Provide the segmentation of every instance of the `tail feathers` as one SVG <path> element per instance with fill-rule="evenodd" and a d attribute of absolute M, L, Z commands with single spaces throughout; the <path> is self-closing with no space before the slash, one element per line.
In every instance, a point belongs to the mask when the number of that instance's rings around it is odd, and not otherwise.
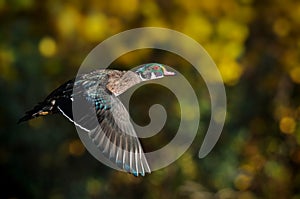
<path fill-rule="evenodd" d="M 35 118 L 40 116 L 44 116 L 50 114 L 54 113 L 53 112 L 53 108 L 55 107 L 47 105 L 46 105 L 43 103 L 39 103 L 39 104 L 35 106 L 32 110 L 26 112 L 24 117 L 23 115 L 23 117 L 19 119 L 18 123 L 19 123 Z"/>

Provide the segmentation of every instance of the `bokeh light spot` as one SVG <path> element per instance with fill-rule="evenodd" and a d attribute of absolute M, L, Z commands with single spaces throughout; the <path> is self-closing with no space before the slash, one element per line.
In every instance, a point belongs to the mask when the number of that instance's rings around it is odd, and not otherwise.
<path fill-rule="evenodd" d="M 273 25 L 273 30 L 277 35 L 282 37 L 287 35 L 289 33 L 290 29 L 290 24 L 288 20 L 287 22 L 287 20 L 283 18 L 280 18 L 276 20 Z"/>
<path fill-rule="evenodd" d="M 55 54 L 57 50 L 56 42 L 50 37 L 44 37 L 44 39 L 43 37 L 39 43 L 39 50 L 42 55 L 46 57 L 50 57 L 54 55 L 55 55 Z"/>
<path fill-rule="evenodd" d="M 98 13 L 96 14 L 92 14 L 87 16 L 84 20 L 83 27 L 82 32 L 83 30 L 83 34 L 88 41 L 92 42 L 101 41 L 105 35 L 106 33 L 106 29 L 108 21 L 105 15 Z"/>
<path fill-rule="evenodd" d="M 234 61 L 229 61 L 223 60 L 219 65 L 219 69 L 223 79 L 224 83 L 228 85 L 234 85 L 239 82 L 238 81 L 243 72 L 243 70 L 239 64 Z"/>
<path fill-rule="evenodd" d="M 69 153 L 74 156 L 80 156 L 84 154 L 85 150 L 85 148 L 82 143 L 79 139 L 74 139 L 76 140 L 72 140 L 69 144 Z"/>
<path fill-rule="evenodd" d="M 280 124 L 279 124 L 281 132 L 285 133 L 286 134 L 290 134 L 294 133 L 296 126 L 296 122 L 294 118 L 290 117 L 284 117 L 280 120 Z"/>
<path fill-rule="evenodd" d="M 296 84 L 300 84 L 300 67 L 296 67 L 292 69 L 289 74 L 290 74 L 290 76 L 293 82 L 298 83 Z"/>
<path fill-rule="evenodd" d="M 81 26 L 80 20 L 81 22 L 81 16 L 77 9 L 74 6 L 70 5 L 66 5 L 57 15 L 56 21 L 58 29 L 61 35 L 65 37 L 69 37 L 73 35 L 76 30 L 77 26 Z"/>
<path fill-rule="evenodd" d="M 192 16 L 188 16 L 186 22 L 185 21 L 185 26 L 183 30 L 183 32 L 195 39 L 197 39 L 197 41 L 207 41 L 211 35 L 212 33 L 212 27 L 209 21 L 204 17 L 195 15 L 190 15 Z"/>
<path fill-rule="evenodd" d="M 239 174 L 236 178 L 234 182 L 236 188 L 243 191 L 248 189 L 250 187 L 252 179 L 249 175 L 243 174 Z"/>

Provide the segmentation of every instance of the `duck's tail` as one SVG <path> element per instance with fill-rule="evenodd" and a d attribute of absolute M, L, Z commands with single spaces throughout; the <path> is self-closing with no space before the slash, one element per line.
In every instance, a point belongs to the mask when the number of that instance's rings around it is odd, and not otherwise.
<path fill-rule="evenodd" d="M 42 102 L 38 104 L 31 110 L 27 111 L 23 117 L 19 119 L 18 123 L 20 123 L 37 117 L 42 116 L 43 116 L 54 113 L 53 111 L 54 106 L 45 102 Z"/>

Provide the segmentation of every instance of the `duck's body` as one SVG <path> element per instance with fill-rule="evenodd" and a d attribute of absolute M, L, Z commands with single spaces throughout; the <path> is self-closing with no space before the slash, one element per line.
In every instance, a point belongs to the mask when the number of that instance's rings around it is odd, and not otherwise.
<path fill-rule="evenodd" d="M 66 82 L 60 86 L 47 96 L 43 102 L 38 103 L 32 110 L 28 111 L 24 117 L 19 120 L 19 122 L 25 121 L 39 116 L 43 116 L 60 112 L 62 108 L 64 109 L 72 105 L 73 95 L 83 95 L 89 100 L 95 100 L 95 104 L 98 98 L 112 95 L 117 96 L 121 94 L 131 87 L 141 82 L 142 81 L 137 74 L 131 71 L 126 71 L 110 70 L 106 69 L 104 70 L 96 70 L 90 73 L 82 75 L 77 78 L 75 83 L 75 79 L 70 80 Z M 99 104 L 99 106 L 104 105 L 108 109 L 109 102 L 106 104 Z M 79 93 L 73 93 L 73 89 L 74 85 L 76 90 Z"/>
<path fill-rule="evenodd" d="M 82 75 L 63 84 L 48 95 L 44 101 L 39 103 L 31 110 L 27 112 L 25 116 L 20 119 L 19 122 L 25 121 L 33 118 L 50 114 L 60 113 L 66 117 L 77 126 L 87 132 L 100 151 L 120 168 L 137 176 L 152 172 L 145 157 L 140 143 L 133 127 L 130 121 L 130 117 L 126 109 L 117 96 L 121 94 L 131 87 L 143 81 L 160 78 L 166 75 L 174 75 L 174 73 L 167 71 L 162 64 L 144 64 L 136 71 L 123 71 L 103 69 L 104 70 L 96 70 L 90 73 Z M 80 103 L 81 110 L 74 112 L 71 105 L 75 102 Z"/>

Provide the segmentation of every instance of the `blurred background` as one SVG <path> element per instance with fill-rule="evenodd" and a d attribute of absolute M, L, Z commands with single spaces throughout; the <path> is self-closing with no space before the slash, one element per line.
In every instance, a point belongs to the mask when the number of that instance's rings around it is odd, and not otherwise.
<path fill-rule="evenodd" d="M 213 0 L 207 1 L 187 0 L 183 1 L 151 0 L 103 1 L 89 0 L 85 1 L 73 0 L 64 1 L 52 0 L 39 1 L 35 0 L 0 0 L 0 105 L 0 184 L 0 198 L 47 198 L 51 199 L 78 198 L 153 198 L 220 199 L 289 198 L 300 199 L 300 108 L 299 103 L 300 93 L 300 2 L 295 0 L 269 0 L 265 1 L 251 0 Z M 169 28 L 182 32 L 196 40 L 206 49 L 218 66 L 226 86 L 228 105 L 226 123 L 220 139 L 213 151 L 203 159 L 198 159 L 197 154 L 210 118 L 210 102 L 206 87 L 202 79 L 185 60 L 171 53 L 149 49 L 131 52 L 117 59 L 110 67 L 126 70 L 142 63 L 151 62 L 158 62 L 170 65 L 180 71 L 188 79 L 198 95 L 201 109 L 201 117 L 198 134 L 193 144 L 183 156 L 171 165 L 144 177 L 137 178 L 122 172 L 115 171 L 103 165 L 91 156 L 82 145 L 74 127 L 68 120 L 59 115 L 36 119 L 27 123 L 17 124 L 19 118 L 56 87 L 75 76 L 81 63 L 90 51 L 103 40 L 122 31 L 143 26 L 153 26 Z M 168 112 L 168 121 L 162 132 L 152 138 L 142 140 L 146 151 L 161 147 L 172 139 L 178 127 L 180 112 L 176 99 L 167 89 L 148 85 L 153 90 L 139 89 L 133 97 L 130 111 L 133 118 L 139 124 L 149 123 L 148 110 L 152 103 L 162 103 Z"/>

